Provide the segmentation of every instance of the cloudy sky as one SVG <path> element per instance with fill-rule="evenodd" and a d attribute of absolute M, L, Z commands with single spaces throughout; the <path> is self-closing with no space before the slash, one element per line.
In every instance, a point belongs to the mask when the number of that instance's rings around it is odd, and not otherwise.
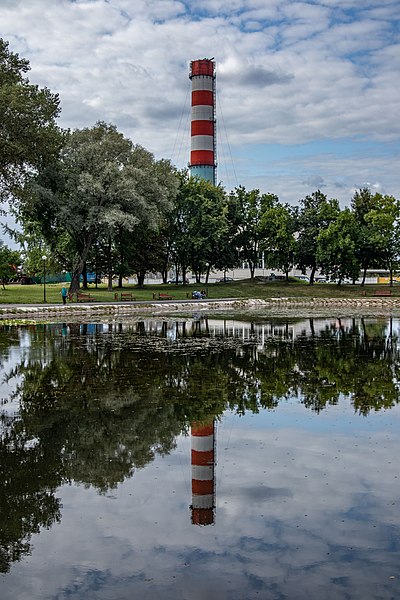
<path fill-rule="evenodd" d="M 218 178 L 228 190 L 239 184 L 277 194 L 281 200 L 296 204 L 299 199 L 319 188 L 330 197 L 337 197 L 343 205 L 349 202 L 354 189 L 367 185 L 374 190 L 399 196 L 400 121 L 399 117 L 400 63 L 399 23 L 400 9 L 398 0 L 200 0 L 0 0 L 0 36 L 9 41 L 11 48 L 31 62 L 30 80 L 60 94 L 62 106 L 60 126 L 74 128 L 91 126 L 99 119 L 114 123 L 122 132 L 160 157 L 170 158 L 178 167 L 186 167 L 189 155 L 190 82 L 188 78 L 189 62 L 194 59 L 215 57 L 217 69 Z"/>

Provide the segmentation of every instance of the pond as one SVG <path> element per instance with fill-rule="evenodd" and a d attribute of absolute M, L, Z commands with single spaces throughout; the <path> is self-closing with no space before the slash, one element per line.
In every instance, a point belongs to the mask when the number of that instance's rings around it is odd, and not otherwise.
<path fill-rule="evenodd" d="M 400 321 L 391 318 L 301 319 L 221 319 L 196 316 L 184 319 L 156 319 L 94 324 L 60 323 L 41 325 L 0 325 L 0 469 L 0 599 L 5 600 L 126 600 L 134 598 L 179 600 L 306 599 L 388 599 L 400 597 L 399 457 L 400 453 Z"/>

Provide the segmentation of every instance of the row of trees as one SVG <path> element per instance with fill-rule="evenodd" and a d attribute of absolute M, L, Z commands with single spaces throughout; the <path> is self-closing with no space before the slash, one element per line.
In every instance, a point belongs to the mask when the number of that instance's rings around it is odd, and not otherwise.
<path fill-rule="evenodd" d="M 72 271 L 71 293 L 78 289 L 81 275 L 85 281 L 86 268 L 107 274 L 109 289 L 116 275 L 120 286 L 125 276 L 136 274 L 139 286 L 144 284 L 146 272 L 160 272 L 165 282 L 171 268 L 185 280 L 187 271 L 191 270 L 198 282 L 204 273 L 207 282 L 211 269 L 221 270 L 248 263 L 252 279 L 263 252 L 265 266 L 284 271 L 287 277 L 294 266 L 310 273 L 310 285 L 317 270 L 340 283 L 346 278 L 356 281 L 361 270 L 378 266 L 393 270 L 398 266 L 400 208 L 397 199 L 363 189 L 355 193 L 350 207 L 341 210 L 337 200 L 329 199 L 319 190 L 300 200 L 297 208 L 281 203 L 276 195 L 239 187 L 229 194 L 222 186 L 191 178 L 186 171 L 178 172 L 168 160 L 156 160 L 150 152 L 126 138 L 111 124 L 99 122 L 92 127 L 73 131 L 62 131 L 55 123 L 59 113 L 59 98 L 48 90 L 31 85 L 25 75 L 29 67 L 28 63 L 10 51 L 6 42 L 0 40 L 0 115 L 2 123 L 0 165 L 0 196 L 8 202 L 21 228 L 11 233 L 24 249 L 24 259 L 30 273 L 41 270 L 40 257 L 44 252 L 50 259 L 50 268 Z"/>

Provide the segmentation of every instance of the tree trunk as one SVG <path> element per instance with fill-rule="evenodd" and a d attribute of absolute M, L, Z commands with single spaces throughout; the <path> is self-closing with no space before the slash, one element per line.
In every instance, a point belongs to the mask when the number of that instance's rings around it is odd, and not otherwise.
<path fill-rule="evenodd" d="M 289 283 L 289 270 L 287 270 L 289 269 L 285 270 L 285 282 L 288 283 Z"/>
<path fill-rule="evenodd" d="M 309 322 L 311 334 L 312 337 L 315 337 L 315 333 L 314 320 L 313 318 L 309 318 Z"/>
<path fill-rule="evenodd" d="M 118 280 L 118 287 L 121 288 L 123 287 L 123 278 L 122 273 L 119 273 Z"/>
<path fill-rule="evenodd" d="M 390 268 L 390 287 L 393 287 L 393 270 L 394 269 Z"/>
<path fill-rule="evenodd" d="M 145 279 L 146 271 L 137 271 L 136 274 L 138 283 L 138 287 L 143 288 Z"/>
<path fill-rule="evenodd" d="M 364 267 L 363 272 L 363 276 L 361 284 L 361 286 L 364 286 L 365 285 L 366 273 L 367 269 L 368 268 Z"/>
<path fill-rule="evenodd" d="M 85 291 L 86 290 L 88 289 L 87 274 L 87 266 L 85 261 L 84 267 L 82 273 L 82 287 Z"/>
<path fill-rule="evenodd" d="M 69 294 L 76 294 L 79 290 L 80 284 L 79 280 L 84 268 L 86 262 L 87 256 L 91 246 L 93 238 L 93 234 L 89 234 L 89 235 L 84 245 L 81 257 L 78 264 L 73 273 L 69 290 Z"/>
<path fill-rule="evenodd" d="M 313 267 L 312 268 L 310 276 L 309 285 L 313 285 L 314 283 L 314 278 L 316 270 L 316 268 L 315 266 Z"/>
<path fill-rule="evenodd" d="M 208 265 L 206 271 L 206 276 L 205 283 L 207 286 L 209 277 L 210 269 L 210 265 Z"/>
<path fill-rule="evenodd" d="M 108 282 L 107 290 L 112 292 L 113 269 L 112 260 L 112 246 L 111 237 L 109 237 L 106 251 L 107 259 Z"/>
<path fill-rule="evenodd" d="M 255 263 L 254 263 L 250 261 L 249 262 L 250 276 L 251 280 L 254 280 L 255 267 Z"/>

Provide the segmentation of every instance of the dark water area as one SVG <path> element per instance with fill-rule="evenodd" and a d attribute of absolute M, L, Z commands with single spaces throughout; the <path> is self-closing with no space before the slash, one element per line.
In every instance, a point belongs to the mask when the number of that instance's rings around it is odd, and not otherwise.
<path fill-rule="evenodd" d="M 119 323 L 0 326 L 0 600 L 95 600 L 162 599 L 175 600 L 310 599 L 394 599 L 400 597 L 399 457 L 400 453 L 400 321 L 396 319 L 304 319 L 256 321 L 199 318 L 175 320 L 147 320 Z"/>

